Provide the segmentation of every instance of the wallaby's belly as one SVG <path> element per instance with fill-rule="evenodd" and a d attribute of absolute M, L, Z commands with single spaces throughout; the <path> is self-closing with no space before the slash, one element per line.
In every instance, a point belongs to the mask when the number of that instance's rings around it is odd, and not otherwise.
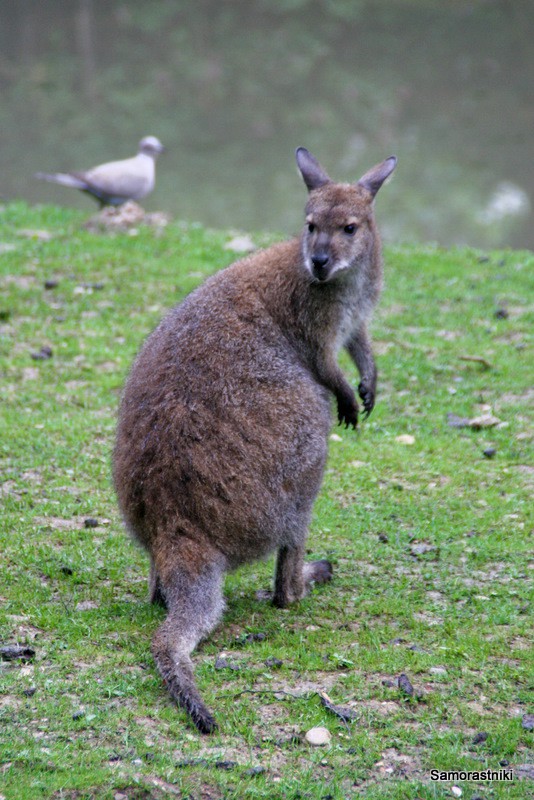
<path fill-rule="evenodd" d="M 158 549 L 158 541 L 184 535 L 205 539 L 223 553 L 230 567 L 266 555 L 282 543 L 302 540 L 322 477 L 326 457 L 330 415 L 328 394 L 300 362 L 285 339 L 269 328 L 250 323 L 239 328 L 224 319 L 208 330 L 195 330 L 198 312 L 189 316 L 178 311 L 151 336 L 134 367 L 126 388 L 121 410 L 115 454 L 115 481 L 122 511 L 132 533 L 151 551 Z"/>

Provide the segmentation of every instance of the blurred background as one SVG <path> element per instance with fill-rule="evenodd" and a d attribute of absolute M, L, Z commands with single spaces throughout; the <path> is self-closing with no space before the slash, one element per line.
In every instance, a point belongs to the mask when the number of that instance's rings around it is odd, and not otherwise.
<path fill-rule="evenodd" d="M 468 244 L 477 247 L 534 247 L 534 1 L 525 0 L 150 0 L 0 0 L 0 198 L 75 206 L 94 212 L 93 201 L 78 192 L 34 181 L 33 172 L 84 168 L 135 154 L 138 140 L 147 133 L 158 136 L 168 149 L 158 162 L 156 190 L 142 205 L 210 226 L 292 233 L 300 229 L 305 191 L 294 164 L 294 148 L 308 146 L 336 180 L 357 179 L 369 167 L 394 152 L 400 159 L 395 179 L 377 202 L 381 227 L 387 241 L 431 241 L 443 245 Z"/>

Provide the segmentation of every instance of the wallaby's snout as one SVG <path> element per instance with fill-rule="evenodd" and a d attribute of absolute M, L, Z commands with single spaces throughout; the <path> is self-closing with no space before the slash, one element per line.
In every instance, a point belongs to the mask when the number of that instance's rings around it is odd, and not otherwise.
<path fill-rule="evenodd" d="M 312 257 L 313 267 L 313 276 L 316 280 L 320 282 L 324 282 L 329 278 L 330 272 L 328 265 L 328 256 L 322 256 L 320 257 Z"/>
<path fill-rule="evenodd" d="M 322 236 L 318 238 L 316 245 L 313 249 L 310 258 L 312 266 L 312 274 L 315 279 L 320 282 L 327 280 L 330 274 L 330 267 L 331 263 L 330 252 L 330 238 Z"/>

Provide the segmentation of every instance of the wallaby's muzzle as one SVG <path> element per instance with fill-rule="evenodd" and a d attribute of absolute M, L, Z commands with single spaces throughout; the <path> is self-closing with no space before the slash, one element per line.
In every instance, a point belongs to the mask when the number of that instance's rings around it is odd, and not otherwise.
<path fill-rule="evenodd" d="M 317 253 L 311 257 L 313 277 L 318 281 L 323 282 L 327 280 L 330 274 L 331 270 L 330 260 L 328 254 L 324 253 Z"/>

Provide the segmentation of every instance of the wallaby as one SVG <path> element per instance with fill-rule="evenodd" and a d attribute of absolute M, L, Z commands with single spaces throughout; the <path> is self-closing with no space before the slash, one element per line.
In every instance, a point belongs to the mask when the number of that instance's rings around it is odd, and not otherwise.
<path fill-rule="evenodd" d="M 325 560 L 303 563 L 304 548 L 313 505 L 321 485 L 331 424 L 330 396 L 335 395 L 339 422 L 356 428 L 359 408 L 353 389 L 337 364 L 336 354 L 344 345 L 361 373 L 358 392 L 367 416 L 375 403 L 376 370 L 366 325 L 381 288 L 382 275 L 380 243 L 373 215 L 373 198 L 397 163 L 393 155 L 369 171 L 355 184 L 335 184 L 306 148 L 296 150 L 297 164 L 309 192 L 305 225 L 301 237 L 252 254 L 212 276 L 166 316 L 141 349 L 125 387 L 120 410 L 114 458 L 114 482 L 127 529 L 149 552 L 151 563 L 149 586 L 151 601 L 164 604 L 169 613 L 152 638 L 152 654 L 172 698 L 188 712 L 200 732 L 209 734 L 217 727 L 213 716 L 202 700 L 194 681 L 191 652 L 219 621 L 224 607 L 222 585 L 225 572 L 278 550 L 272 603 L 281 608 L 303 597 L 310 582 L 324 583 L 332 577 L 332 566 Z"/>

